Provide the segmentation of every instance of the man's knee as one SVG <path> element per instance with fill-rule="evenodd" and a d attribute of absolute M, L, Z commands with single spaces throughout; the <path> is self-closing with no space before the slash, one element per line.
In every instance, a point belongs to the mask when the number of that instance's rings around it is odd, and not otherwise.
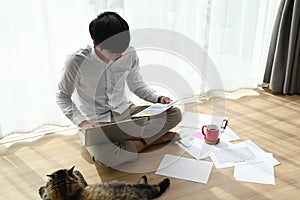
<path fill-rule="evenodd" d="M 182 114 L 180 109 L 176 107 L 174 107 L 169 111 L 168 112 L 168 121 L 169 119 L 171 123 L 172 121 L 172 125 L 173 123 L 175 127 L 182 119 Z"/>
<path fill-rule="evenodd" d="M 94 158 L 94 160 L 108 167 L 114 167 L 128 162 L 132 162 L 137 160 L 137 154 L 135 148 L 134 144 L 130 144 L 130 141 L 127 141 L 123 143 L 111 143 L 99 145 L 96 145 L 88 148 L 88 150 L 93 158 Z"/>

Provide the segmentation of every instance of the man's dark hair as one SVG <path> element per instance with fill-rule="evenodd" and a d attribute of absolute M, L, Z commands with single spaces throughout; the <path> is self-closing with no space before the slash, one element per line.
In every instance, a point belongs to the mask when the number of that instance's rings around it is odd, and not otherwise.
<path fill-rule="evenodd" d="M 104 12 L 97 16 L 89 25 L 89 30 L 91 37 L 97 45 L 100 45 L 101 49 L 105 49 L 110 51 L 112 53 L 122 53 L 128 48 L 130 40 L 129 27 L 127 23 L 121 16 L 114 12 Z"/>

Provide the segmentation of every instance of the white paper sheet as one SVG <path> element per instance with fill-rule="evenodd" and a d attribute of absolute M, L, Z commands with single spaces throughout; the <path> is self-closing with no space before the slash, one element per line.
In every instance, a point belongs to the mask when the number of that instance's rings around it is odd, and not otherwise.
<path fill-rule="evenodd" d="M 221 141 L 217 144 L 216 145 L 212 145 L 206 144 L 204 140 L 203 139 L 201 140 L 197 138 L 195 138 L 191 143 L 191 145 L 189 146 L 182 145 L 180 142 L 179 145 L 182 148 L 189 154 L 198 160 L 203 159 L 209 156 L 214 151 L 212 150 L 221 149 L 226 149 L 230 148 L 231 144 L 227 142 Z"/>
<path fill-rule="evenodd" d="M 176 101 L 173 101 L 168 104 L 163 104 L 159 103 L 153 104 L 147 108 L 136 114 L 131 117 L 141 117 L 157 115 L 163 112 L 168 109 L 180 101 L 178 100 L 174 100 Z"/>
<path fill-rule="evenodd" d="M 224 131 L 220 133 L 220 140 L 229 142 L 231 141 L 235 141 L 240 139 L 240 138 L 228 125 Z"/>
<path fill-rule="evenodd" d="M 250 160 L 255 159 L 255 156 L 251 151 L 249 147 L 243 147 L 239 148 L 231 148 L 226 150 L 222 150 L 214 151 L 214 155 L 218 158 L 218 162 L 222 164 L 224 163 L 231 162 L 243 162 L 247 160 Z"/>
<path fill-rule="evenodd" d="M 193 128 L 201 128 L 200 125 L 200 118 L 199 113 L 189 112 L 185 112 L 182 114 L 182 118 L 181 122 L 177 125 L 180 126 L 181 126 Z"/>
<path fill-rule="evenodd" d="M 182 157 L 166 154 L 163 159 L 158 168 L 156 172 L 156 174 L 187 180 L 202 183 L 207 184 L 211 171 L 213 163 L 211 162 L 204 161 L 198 160 Z"/>
<path fill-rule="evenodd" d="M 196 113 L 192 112 L 184 112 L 182 117 L 182 121 L 177 125 L 180 126 L 181 126 L 193 128 L 199 128 L 201 129 L 203 125 L 214 124 L 218 125 L 220 130 L 224 119 L 228 119 L 226 117 L 213 115 L 203 114 Z"/>
<path fill-rule="evenodd" d="M 203 154 L 202 148 L 204 144 L 204 140 L 196 139 L 194 139 L 191 143 L 191 145 L 189 146 L 187 146 L 181 143 L 179 143 L 179 146 L 182 148 L 189 154 L 198 160 L 202 159 L 203 158 L 209 156 L 204 153 Z"/>
<path fill-rule="evenodd" d="M 261 160 L 270 162 L 275 166 L 280 164 L 280 162 L 274 158 L 273 159 L 273 154 L 267 152 L 262 149 L 257 145 L 250 140 L 247 140 L 245 141 L 234 144 L 233 143 L 233 147 L 237 147 L 248 146 L 254 153 L 257 158 L 257 160 Z M 255 164 L 255 162 L 250 162 L 250 164 Z"/>
<path fill-rule="evenodd" d="M 255 153 L 247 146 L 242 146 L 244 147 L 235 147 L 223 150 L 216 150 L 211 153 L 210 156 L 214 163 L 217 169 L 218 168 L 223 168 L 235 166 L 244 164 L 255 163 L 262 163 L 264 158 L 260 157 L 256 157 Z"/>
<path fill-rule="evenodd" d="M 218 168 L 222 168 L 236 166 L 241 165 L 245 165 L 263 163 L 267 160 L 273 164 L 273 165 L 277 165 L 281 163 L 275 159 L 274 159 L 272 154 L 264 151 L 254 143 L 249 140 L 246 141 L 234 144 L 231 145 L 230 149 L 228 149 L 224 151 L 218 150 L 217 154 L 213 151 L 210 156 L 214 163 L 217 169 Z M 240 160 L 232 160 L 232 158 L 227 155 L 231 153 L 234 156 L 239 156 Z M 253 156 L 249 158 L 249 148 L 251 152 L 256 156 L 253 160 Z M 241 151 L 239 150 L 243 149 L 246 151 Z"/>
<path fill-rule="evenodd" d="M 258 183 L 265 184 L 270 184 L 275 185 L 275 183 L 274 168 L 273 163 L 269 162 L 265 162 L 263 163 L 247 165 L 235 166 L 234 171 L 234 176 L 238 181 L 242 181 Z"/>

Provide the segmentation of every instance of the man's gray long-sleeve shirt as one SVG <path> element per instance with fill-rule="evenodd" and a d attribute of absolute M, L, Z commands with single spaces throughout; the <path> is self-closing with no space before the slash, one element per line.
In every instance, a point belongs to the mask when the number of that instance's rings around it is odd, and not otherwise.
<path fill-rule="evenodd" d="M 74 124 L 79 125 L 82 121 L 87 120 L 91 122 L 111 122 L 111 111 L 119 113 L 123 113 L 128 108 L 130 104 L 126 96 L 125 87 L 126 83 L 131 91 L 141 98 L 154 103 L 157 102 L 158 96 L 155 92 L 144 83 L 141 75 L 139 72 L 139 60 L 134 48 L 129 47 L 118 60 L 106 62 L 102 61 L 97 55 L 94 48 L 90 46 L 81 49 L 67 58 L 58 86 L 58 89 L 56 95 L 57 103 L 63 112 Z"/>

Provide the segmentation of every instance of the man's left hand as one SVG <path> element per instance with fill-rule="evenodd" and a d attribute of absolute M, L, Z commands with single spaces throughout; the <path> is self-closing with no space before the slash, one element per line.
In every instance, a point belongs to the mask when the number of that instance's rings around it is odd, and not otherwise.
<path fill-rule="evenodd" d="M 172 102 L 172 99 L 168 97 L 163 96 L 161 99 L 161 102 L 160 103 L 164 104 L 168 104 Z"/>
<path fill-rule="evenodd" d="M 168 97 L 163 96 L 161 99 L 161 103 L 164 104 L 168 104 L 172 102 L 172 99 Z M 167 112 L 171 110 L 173 107 L 172 105 L 171 107 L 166 110 Z"/>

